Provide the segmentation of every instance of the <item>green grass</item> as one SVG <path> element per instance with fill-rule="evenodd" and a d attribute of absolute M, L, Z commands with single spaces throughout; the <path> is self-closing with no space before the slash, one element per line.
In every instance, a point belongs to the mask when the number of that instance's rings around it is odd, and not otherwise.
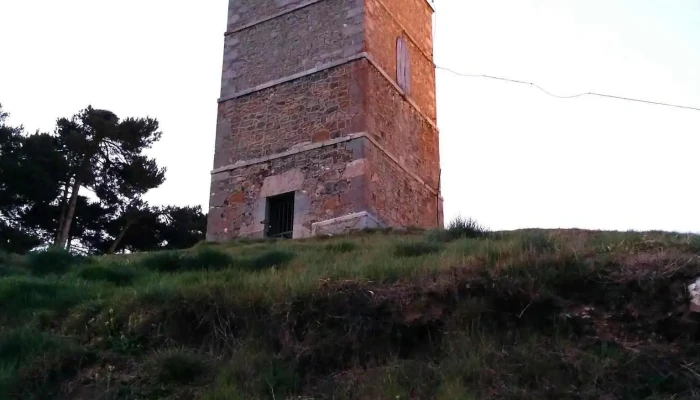
<path fill-rule="evenodd" d="M 411 242 L 400 243 L 396 244 L 394 251 L 394 255 L 397 257 L 416 257 L 428 255 L 439 252 L 441 248 L 438 244 L 425 241 L 415 241 Z"/>
<path fill-rule="evenodd" d="M 80 270 L 77 275 L 79 277 L 88 281 L 97 282 L 106 282 L 114 284 L 118 286 L 123 286 L 131 284 L 139 274 L 136 270 L 125 265 L 114 264 L 110 266 L 103 266 L 99 265 L 86 267 Z"/>
<path fill-rule="evenodd" d="M 71 340 L 51 333 L 43 332 L 27 327 L 13 328 L 0 328 L 0 392 L 4 395 L 15 394 L 24 399 L 41 399 L 55 391 L 64 374 L 69 374 L 77 369 L 80 362 L 87 359 L 89 355 Z"/>
<path fill-rule="evenodd" d="M 92 383 L 100 393 L 123 391 L 122 398 L 169 398 L 239 399 L 322 398 L 347 399 L 378 398 L 472 399 L 491 398 L 647 398 L 692 397 L 699 394 L 700 353 L 697 349 L 698 319 L 684 314 L 686 283 L 700 274 L 700 249 L 697 236 L 662 232 L 596 232 L 571 230 L 490 232 L 468 221 L 456 222 L 443 232 L 370 232 L 331 239 L 294 241 L 239 241 L 221 244 L 200 244 L 191 250 L 87 259 L 52 253 L 7 257 L 0 278 L 0 392 L 26 398 L 55 398 L 60 388 L 76 388 L 89 370 L 100 374 Z"/>

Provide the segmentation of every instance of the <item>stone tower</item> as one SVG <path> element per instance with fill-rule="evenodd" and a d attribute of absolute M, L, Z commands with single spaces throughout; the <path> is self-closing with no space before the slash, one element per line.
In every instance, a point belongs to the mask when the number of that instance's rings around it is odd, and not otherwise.
<path fill-rule="evenodd" d="M 377 226 L 430 228 L 443 226 L 442 210 L 432 34 L 432 15 L 434 10 L 429 0 L 230 0 L 217 128 L 207 236 L 211 241 L 222 241 L 238 237 L 281 236 L 299 238 Z"/>

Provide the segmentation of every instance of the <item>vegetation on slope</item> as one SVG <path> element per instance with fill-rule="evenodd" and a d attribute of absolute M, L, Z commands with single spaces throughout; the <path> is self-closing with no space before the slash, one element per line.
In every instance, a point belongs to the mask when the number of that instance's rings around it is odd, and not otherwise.
<path fill-rule="evenodd" d="M 405 233 L 369 232 L 337 238 L 296 241 L 241 241 L 223 245 L 201 244 L 190 250 L 74 259 L 57 253 L 26 257 L 0 255 L 0 393 L 10 398 L 35 399 L 418 399 L 556 398 L 639 399 L 691 398 L 700 396 L 700 317 L 688 309 L 687 284 L 700 275 L 700 237 L 689 235 L 655 232 L 530 231 L 489 233 L 465 220 L 446 231 Z"/>

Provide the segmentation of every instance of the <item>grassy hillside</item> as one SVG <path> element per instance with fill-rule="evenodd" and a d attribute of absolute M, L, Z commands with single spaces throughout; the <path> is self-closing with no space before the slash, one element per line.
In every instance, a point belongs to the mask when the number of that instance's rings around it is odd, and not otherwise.
<path fill-rule="evenodd" d="M 370 232 L 340 238 L 299 241 L 237 242 L 223 245 L 203 244 L 187 251 L 80 259 L 57 253 L 34 254 L 25 258 L 0 255 L 0 397 L 27 399 L 262 399 L 568 399 L 683 399 L 700 397 L 700 316 L 688 310 L 687 285 L 700 275 L 700 237 L 679 234 L 566 231 L 528 231 L 486 234 L 458 228 L 451 231 L 402 233 Z"/>

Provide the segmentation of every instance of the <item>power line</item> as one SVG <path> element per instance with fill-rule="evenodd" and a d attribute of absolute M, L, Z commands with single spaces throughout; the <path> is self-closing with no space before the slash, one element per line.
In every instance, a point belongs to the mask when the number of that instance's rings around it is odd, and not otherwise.
<path fill-rule="evenodd" d="M 451 69 L 439 66 L 436 66 L 437 69 L 441 69 L 456 75 L 464 77 L 483 78 L 503 81 L 532 86 L 540 90 L 550 96 L 561 99 L 570 99 L 585 96 L 595 96 L 642 103 L 672 107 L 697 111 L 700 111 L 700 108 L 689 106 L 666 103 L 632 98 L 593 92 L 586 92 L 568 96 L 557 95 L 548 91 L 539 85 L 534 83 L 501 77 L 497 77 L 483 74 L 469 74 L 457 72 Z"/>

